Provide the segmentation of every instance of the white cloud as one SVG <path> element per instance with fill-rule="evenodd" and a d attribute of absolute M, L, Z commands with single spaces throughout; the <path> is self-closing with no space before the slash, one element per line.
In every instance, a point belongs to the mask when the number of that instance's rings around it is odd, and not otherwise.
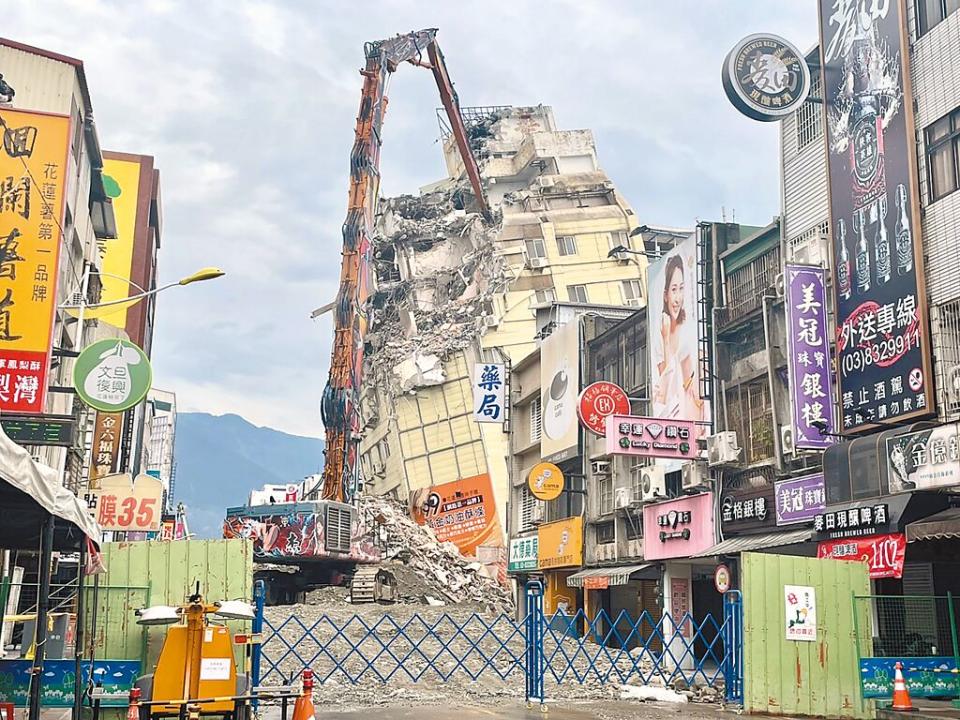
<path fill-rule="evenodd" d="M 204 265 L 218 264 L 229 272 L 222 280 L 168 292 L 158 303 L 154 353 L 157 384 L 177 391 L 181 407 L 218 413 L 235 412 L 255 422 L 303 434 L 322 434 L 317 408 L 328 366 L 332 331 L 329 317 L 312 323 L 308 312 L 334 298 L 340 266 L 340 227 L 345 210 L 348 162 L 361 86 L 364 42 L 421 27 L 440 27 L 438 38 L 464 105 L 550 103 L 561 128 L 593 127 L 602 163 L 645 222 L 684 226 L 734 208 L 742 222 L 767 222 L 778 210 L 777 128 L 747 120 L 728 105 L 720 85 L 720 67 L 727 50 L 745 33 L 778 32 L 806 49 L 817 40 L 816 3 L 778 3 L 774 14 L 766 1 L 676 0 L 669 2 L 523 2 L 445 3 L 433 0 L 356 3 L 271 0 L 151 0 L 145 3 L 110 3 L 103 0 L 34 0 L 5 9 L 4 36 L 84 59 L 103 148 L 153 154 L 161 171 L 165 227 L 159 262 L 161 280 L 176 279 Z M 443 173 L 435 111 L 439 100 L 429 71 L 403 65 L 392 80 L 382 156 L 384 193 L 412 192 Z"/>

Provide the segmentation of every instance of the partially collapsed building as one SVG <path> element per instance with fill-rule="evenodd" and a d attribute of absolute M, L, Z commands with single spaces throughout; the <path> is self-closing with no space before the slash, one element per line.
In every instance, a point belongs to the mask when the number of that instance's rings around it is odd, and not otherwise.
<path fill-rule="evenodd" d="M 464 196 L 460 156 L 441 120 L 449 178 L 422 189 L 420 195 L 381 199 L 375 243 L 375 286 L 366 351 L 366 378 L 361 406 L 365 423 L 360 462 L 367 493 L 388 494 L 405 501 L 413 492 L 462 479 L 489 476 L 502 535 L 508 491 L 507 440 L 510 424 L 480 424 L 473 421 L 471 375 L 475 362 L 517 362 L 537 347 L 537 309 L 558 300 L 582 303 L 644 307 L 646 258 L 612 249 L 642 249 L 646 231 L 600 166 L 591 130 L 557 130 L 551 107 L 469 107 L 463 112 L 495 217 L 491 223 L 468 211 L 470 199 Z M 490 536 L 486 542 L 494 545 L 503 539 Z"/>

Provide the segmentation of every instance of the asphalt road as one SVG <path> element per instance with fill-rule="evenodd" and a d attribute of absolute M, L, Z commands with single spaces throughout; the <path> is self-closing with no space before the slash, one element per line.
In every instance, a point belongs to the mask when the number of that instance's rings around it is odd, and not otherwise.
<path fill-rule="evenodd" d="M 380 706 L 358 710 L 340 711 L 317 708 L 317 720 L 369 720 L 374 712 L 378 720 L 516 720 L 621 720 L 672 720 L 676 719 L 709 720 L 733 716 L 714 706 L 691 704 L 668 704 L 608 701 L 593 701 L 581 703 L 549 703 L 545 715 L 537 705 L 528 710 L 524 703 L 506 700 L 482 706 L 424 705 L 413 707 L 399 707 Z M 273 717 L 267 717 L 263 720 L 279 720 Z"/>

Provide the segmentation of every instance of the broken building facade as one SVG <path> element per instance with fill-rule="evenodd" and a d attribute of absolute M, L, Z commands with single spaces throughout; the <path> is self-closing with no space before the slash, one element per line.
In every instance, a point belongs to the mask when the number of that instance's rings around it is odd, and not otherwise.
<path fill-rule="evenodd" d="M 473 421 L 471 377 L 475 362 L 517 363 L 536 348 L 537 310 L 558 300 L 614 306 L 645 307 L 645 257 L 611 250 L 615 248 L 641 249 L 645 230 L 599 165 L 594 139 L 590 130 L 558 130 L 550 107 L 465 108 L 464 115 L 494 214 L 493 223 L 469 211 L 469 200 L 462 193 L 462 163 L 452 138 L 440 122 L 449 177 L 421 190 L 421 194 L 381 200 L 378 215 L 374 270 L 375 291 L 371 305 L 362 412 L 365 424 L 361 446 L 361 470 L 366 492 L 406 499 L 414 491 L 477 476 L 489 476 L 501 530 L 507 527 L 509 433 L 513 424 L 480 424 Z"/>

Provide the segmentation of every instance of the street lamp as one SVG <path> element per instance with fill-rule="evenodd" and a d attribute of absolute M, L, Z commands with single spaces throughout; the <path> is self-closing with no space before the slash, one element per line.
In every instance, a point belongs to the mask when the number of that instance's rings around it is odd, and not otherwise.
<path fill-rule="evenodd" d="M 100 303 L 87 303 L 73 304 L 69 303 L 61 305 L 60 309 L 75 309 L 80 311 L 136 302 L 140 300 L 170 288 L 215 279 L 223 276 L 225 272 L 215 267 L 205 267 L 175 282 L 147 291 L 143 291 L 136 295 Z M 89 269 L 84 277 L 82 294 L 85 298 L 89 275 Z"/>
<path fill-rule="evenodd" d="M 641 250 L 637 250 L 620 245 L 617 245 L 608 252 L 608 258 L 618 258 L 619 255 L 624 254 L 640 255 L 652 259 L 660 259 L 662 255 Z"/>

